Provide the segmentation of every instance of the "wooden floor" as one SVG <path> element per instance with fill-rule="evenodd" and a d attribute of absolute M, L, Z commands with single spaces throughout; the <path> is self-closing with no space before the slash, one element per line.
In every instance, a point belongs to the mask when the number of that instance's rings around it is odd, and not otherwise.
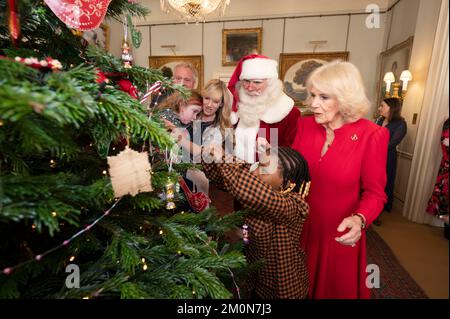
<path fill-rule="evenodd" d="M 449 299 L 449 241 L 443 236 L 443 228 L 429 226 L 412 222 L 403 217 L 401 213 L 393 211 L 392 213 L 383 213 L 381 226 L 372 226 L 390 247 L 402 265 L 422 288 L 429 297 L 435 299 Z"/>

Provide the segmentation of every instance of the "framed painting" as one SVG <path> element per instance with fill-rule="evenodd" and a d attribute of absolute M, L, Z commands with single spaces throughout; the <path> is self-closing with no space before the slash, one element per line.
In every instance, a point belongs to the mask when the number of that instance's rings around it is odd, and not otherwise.
<path fill-rule="evenodd" d="M 303 113 L 308 113 L 306 106 L 307 93 L 306 86 L 306 81 L 310 73 L 318 67 L 331 61 L 338 59 L 346 61 L 348 60 L 349 52 L 343 52 L 308 53 L 298 53 L 280 54 L 280 78 L 283 83 L 284 90 L 294 101 L 296 106 L 300 108 Z"/>
<path fill-rule="evenodd" d="M 178 63 L 186 62 L 192 64 L 195 68 L 197 72 L 198 78 L 194 88 L 199 89 L 203 88 L 203 55 L 190 55 L 188 56 L 149 56 L 149 67 L 155 69 L 161 69 L 166 76 L 170 76 L 173 74 L 174 68 Z"/>
<path fill-rule="evenodd" d="M 87 41 L 88 44 L 91 44 L 99 46 L 105 50 L 105 51 L 109 51 L 110 41 L 110 31 L 109 26 L 105 24 L 101 24 L 98 28 L 91 30 L 82 32 L 82 38 Z"/>
<path fill-rule="evenodd" d="M 400 43 L 385 51 L 380 53 L 379 60 L 379 73 L 377 83 L 377 95 L 376 106 L 380 105 L 381 102 L 385 94 L 386 84 L 383 79 L 386 72 L 394 72 L 395 82 L 400 82 L 400 76 L 402 71 L 409 69 L 410 60 L 411 56 L 413 41 L 413 37 L 409 37 L 408 39 Z"/>
<path fill-rule="evenodd" d="M 255 53 L 260 54 L 262 45 L 262 28 L 247 28 L 243 29 L 222 29 L 222 66 L 232 66 L 236 65 L 242 57 L 246 55 Z"/>

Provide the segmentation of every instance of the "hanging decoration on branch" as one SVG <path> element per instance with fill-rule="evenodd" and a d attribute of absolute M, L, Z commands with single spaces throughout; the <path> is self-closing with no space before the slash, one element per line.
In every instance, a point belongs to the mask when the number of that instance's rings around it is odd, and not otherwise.
<path fill-rule="evenodd" d="M 171 210 L 176 208 L 176 206 L 174 202 L 175 186 L 173 182 L 169 179 L 168 178 L 168 182 L 165 186 L 166 204 L 166 208 L 167 210 Z"/>
<path fill-rule="evenodd" d="M 94 29 L 100 26 L 105 16 L 111 0 L 44 0 L 45 2 L 59 19 L 71 28 L 78 30 L 85 31 Z"/>
<path fill-rule="evenodd" d="M 124 68 L 131 68 L 132 66 L 132 62 L 133 58 L 131 52 L 131 47 L 129 46 L 128 39 L 128 24 L 126 19 L 125 18 L 123 23 L 124 33 L 124 39 L 122 45 L 122 54 L 121 56 L 123 63 Z"/>
<path fill-rule="evenodd" d="M 132 22 L 131 16 L 129 15 L 127 15 L 127 20 L 130 30 L 132 42 L 134 48 L 139 48 L 141 44 L 142 40 L 142 33 L 135 28 Z"/>
<path fill-rule="evenodd" d="M 184 192 L 187 200 L 192 209 L 197 212 L 201 212 L 206 209 L 211 201 L 207 194 L 200 192 L 193 193 L 189 188 L 186 183 L 183 177 L 180 177 L 179 181 L 180 185 Z"/>
<path fill-rule="evenodd" d="M 176 206 L 174 202 L 175 192 L 175 185 L 169 176 L 167 184 L 165 186 L 165 191 L 164 195 L 166 202 L 166 208 L 167 210 L 171 210 L 176 208 Z M 176 156 L 176 152 L 173 152 L 173 150 L 168 151 L 166 147 L 165 154 L 165 160 L 168 165 L 168 174 L 172 173 L 173 167 L 173 162 Z"/>
<path fill-rule="evenodd" d="M 18 10 L 17 4 L 17 0 L 8 0 L 8 25 L 11 38 L 13 45 L 17 47 L 18 44 L 20 39 L 20 24 Z"/>
<path fill-rule="evenodd" d="M 127 145 L 125 149 L 116 156 L 108 156 L 107 160 L 110 168 L 109 171 L 114 192 L 116 198 L 125 195 L 130 194 L 134 196 L 141 192 L 150 192 L 153 190 L 151 184 L 151 175 L 150 173 L 151 169 L 147 152 L 140 153 L 131 149 Z"/>
<path fill-rule="evenodd" d="M 141 105 L 142 104 L 145 103 L 148 98 L 155 92 L 159 91 L 162 85 L 161 81 L 158 81 L 153 84 L 153 85 L 148 88 L 146 93 L 144 94 L 140 100 Z"/>

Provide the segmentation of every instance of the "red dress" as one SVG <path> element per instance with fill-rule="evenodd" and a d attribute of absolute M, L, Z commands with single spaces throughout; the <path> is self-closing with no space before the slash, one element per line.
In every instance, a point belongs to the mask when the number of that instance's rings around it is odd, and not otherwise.
<path fill-rule="evenodd" d="M 434 188 L 426 210 L 429 213 L 438 216 L 445 215 L 449 213 L 449 172 L 449 120 L 447 119 L 444 123 L 441 138 L 442 157 L 438 174 Z"/>
<path fill-rule="evenodd" d="M 365 231 L 355 247 L 345 246 L 334 240 L 346 232 L 339 233 L 337 229 L 342 220 L 354 213 L 361 213 L 366 217 L 367 225 L 371 224 L 382 210 L 387 198 L 384 191 L 386 183 L 386 166 L 389 131 L 365 119 L 361 119 L 353 123 L 349 123 L 334 131 L 335 138 L 325 155 L 321 159 L 321 152 L 326 136 L 325 128 L 315 122 L 314 117 L 301 117 L 298 122 L 298 131 L 292 147 L 301 153 L 308 162 L 311 176 L 311 187 L 307 201 L 310 205 L 310 215 L 305 224 L 300 240 L 301 247 L 306 251 L 310 283 L 309 298 L 370 298 L 370 293 L 365 284 L 366 274 L 366 258 Z"/>

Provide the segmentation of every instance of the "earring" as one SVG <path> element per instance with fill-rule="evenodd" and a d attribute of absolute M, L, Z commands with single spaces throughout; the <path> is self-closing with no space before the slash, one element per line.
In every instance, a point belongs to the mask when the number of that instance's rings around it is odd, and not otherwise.
<path fill-rule="evenodd" d="M 289 182 L 289 186 L 284 190 L 281 191 L 281 193 L 286 194 L 290 192 L 295 188 L 296 184 L 292 182 Z"/>
<path fill-rule="evenodd" d="M 310 181 L 305 184 L 305 182 L 302 182 L 301 187 L 300 185 L 299 193 L 302 197 L 303 199 L 307 196 L 308 196 L 311 183 Z"/>

